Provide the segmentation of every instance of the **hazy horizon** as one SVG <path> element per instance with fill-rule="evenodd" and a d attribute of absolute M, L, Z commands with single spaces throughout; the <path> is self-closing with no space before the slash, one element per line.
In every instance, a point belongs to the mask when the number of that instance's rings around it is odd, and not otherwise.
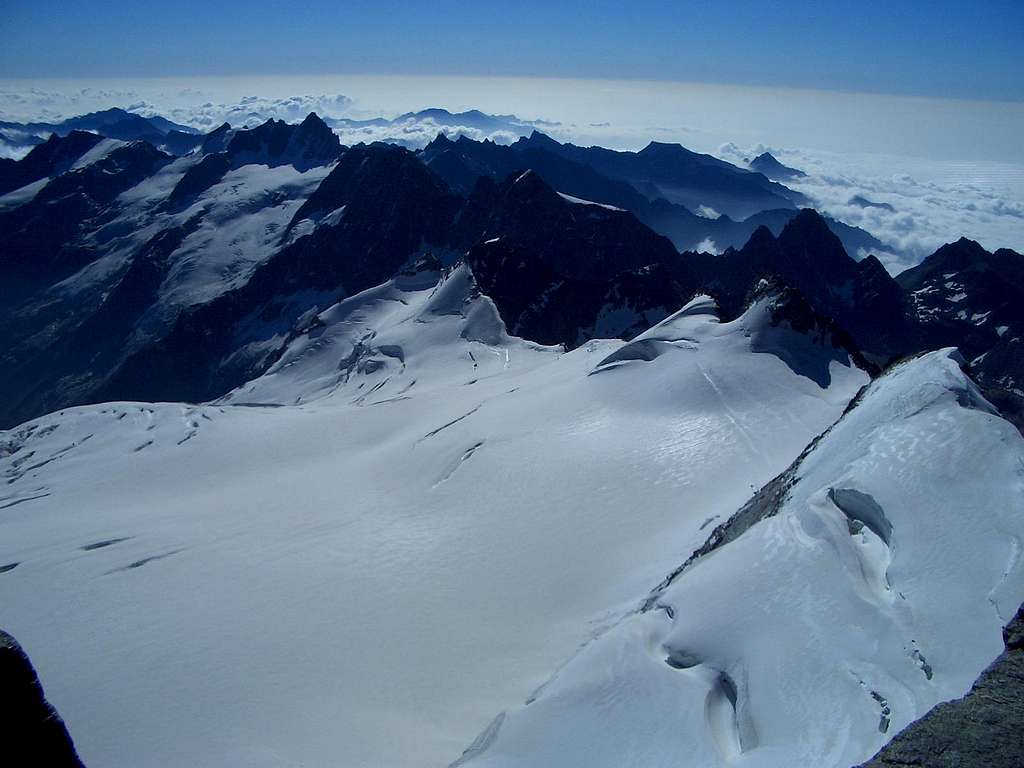
<path fill-rule="evenodd" d="M 832 90 L 628 79 L 337 74 L 209 77 L 24 79 L 0 79 L 0 115 L 9 120 L 55 119 L 113 106 L 148 109 L 185 122 L 190 109 L 249 98 L 265 99 L 345 97 L 342 108 L 330 111 L 334 117 L 389 117 L 434 106 L 457 112 L 475 108 L 491 114 L 514 114 L 521 119 L 554 122 L 579 141 L 589 140 L 616 148 L 637 149 L 651 140 L 677 141 L 700 151 L 712 151 L 726 141 L 795 146 L 825 151 L 900 155 L 938 160 L 1024 163 L 1024 102 L 996 101 L 893 95 Z"/>

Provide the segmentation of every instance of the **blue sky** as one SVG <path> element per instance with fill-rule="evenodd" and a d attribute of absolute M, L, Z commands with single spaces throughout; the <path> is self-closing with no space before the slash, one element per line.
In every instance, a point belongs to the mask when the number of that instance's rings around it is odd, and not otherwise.
<path fill-rule="evenodd" d="M 517 2 L 388 2 L 358 3 L 323 0 L 309 2 L 190 0 L 156 4 L 130 0 L 51 2 L 9 0 L 0 6 L 4 45 L 0 50 L 0 73 L 7 78 L 61 78 L 342 73 L 400 73 L 645 79 L 780 86 L 948 97 L 1024 101 L 1024 3 L 1019 0 L 943 0 L 833 1 L 631 2 L 524 0 Z"/>

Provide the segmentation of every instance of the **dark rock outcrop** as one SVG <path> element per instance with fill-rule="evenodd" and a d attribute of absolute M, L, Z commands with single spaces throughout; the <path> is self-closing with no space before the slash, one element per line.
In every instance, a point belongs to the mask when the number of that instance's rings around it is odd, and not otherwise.
<path fill-rule="evenodd" d="M 628 211 L 569 200 L 558 194 L 534 171 L 517 171 L 499 184 L 482 177 L 454 227 L 452 241 L 458 248 L 470 247 L 466 258 L 483 292 L 492 297 L 510 332 L 545 344 L 561 343 L 570 349 L 596 336 L 629 338 L 664 318 L 692 296 L 698 283 L 670 242 L 649 230 Z"/>
<path fill-rule="evenodd" d="M 116 148 L 104 157 L 83 168 L 64 173 L 51 180 L 32 200 L 12 210 L 0 212 L 0 266 L 7 289 L 0 299 L 0 308 L 21 298 L 26 292 L 37 288 L 43 283 L 52 284 L 78 270 L 92 259 L 91 251 L 78 245 L 77 239 L 88 227 L 86 223 L 105 211 L 121 193 L 149 177 L 173 158 L 145 142 L 137 141 Z"/>
<path fill-rule="evenodd" d="M 531 250 L 510 240 L 500 239 L 478 244 L 468 252 L 466 259 L 482 291 L 492 299 L 510 332 L 544 344 L 561 344 L 567 348 L 573 348 L 594 337 L 631 338 L 668 316 L 694 294 L 694 283 L 681 268 L 675 272 L 666 264 L 656 264 L 601 277 L 567 273 L 560 271 Z"/>
<path fill-rule="evenodd" d="M 0 629 L 0 740 L 6 761 L 14 761 L 21 765 L 45 766 L 55 768 L 81 768 L 81 763 L 66 725 L 46 698 L 37 674 L 27 654 L 12 636 Z"/>
<path fill-rule="evenodd" d="M 64 137 L 52 133 L 49 139 L 33 148 L 26 156 L 17 161 L 6 159 L 0 160 L 0 196 L 37 180 L 58 175 L 67 171 L 82 155 L 101 141 L 104 137 L 83 131 L 73 131 Z"/>
<path fill-rule="evenodd" d="M 173 210 L 179 209 L 190 203 L 208 189 L 221 180 L 231 167 L 231 162 L 226 153 L 217 153 L 206 154 L 201 161 L 189 168 L 175 186 L 167 201 L 167 207 Z"/>
<path fill-rule="evenodd" d="M 315 113 L 311 113 L 299 124 L 295 125 L 271 119 L 256 128 L 235 131 L 227 140 L 225 151 L 235 166 L 251 163 L 263 163 L 271 166 L 290 164 L 300 171 L 327 164 L 337 159 L 341 152 L 341 143 L 334 133 Z M 204 150 L 208 144 L 212 147 L 211 136 L 204 143 Z"/>
<path fill-rule="evenodd" d="M 861 768 L 1020 768 L 1024 763 L 1024 606 L 1003 630 L 1005 650 L 982 674 L 965 696 L 960 699 L 940 704 L 894 737 L 891 742 Z"/>
<path fill-rule="evenodd" d="M 962 237 L 958 242 L 945 245 L 918 265 L 901 273 L 896 280 L 908 297 L 917 330 L 916 346 L 924 349 L 956 344 L 970 364 L 971 374 L 985 390 L 986 396 L 998 403 L 1002 412 L 1020 428 L 1024 425 L 1024 281 L 1024 255 L 1003 248 L 991 254 L 976 242 Z"/>
<path fill-rule="evenodd" d="M 468 196 L 481 176 L 500 181 L 516 170 L 529 168 L 557 191 L 589 201 L 625 208 L 657 233 L 669 238 L 679 250 L 693 249 L 703 243 L 718 250 L 742 246 L 759 226 L 766 225 L 777 235 L 798 212 L 787 200 L 761 201 L 778 207 L 762 210 L 752 203 L 758 212 L 738 221 L 725 214 L 712 218 L 695 213 L 685 206 L 658 196 L 650 199 L 628 180 L 609 177 L 585 162 L 587 154 L 568 158 L 566 146 L 536 132 L 530 139 L 507 146 L 488 141 L 478 142 L 462 136 L 454 141 L 441 134 L 420 153 L 421 159 L 456 191 Z M 851 255 L 884 249 L 882 243 L 864 230 L 830 219 L 825 219 Z M 714 158 L 691 153 L 696 168 L 719 167 L 724 174 L 730 167 L 735 173 L 742 170 Z M 758 182 L 748 190 L 751 202 L 763 196 Z"/>
<path fill-rule="evenodd" d="M 680 259 L 671 243 L 642 224 L 628 211 L 566 200 L 536 173 L 528 169 L 515 172 L 498 184 L 484 177 L 480 180 L 463 211 L 453 233 L 452 240 L 457 247 L 468 247 L 475 243 L 499 237 L 524 247 L 561 274 L 599 279 L 605 279 L 620 272 L 658 263 L 672 264 Z"/>
<path fill-rule="evenodd" d="M 194 150 L 203 144 L 205 137 L 201 134 L 189 133 L 178 130 L 171 130 L 157 141 L 157 147 L 163 151 L 175 155 L 184 155 Z"/>
<path fill-rule="evenodd" d="M 873 201 L 861 195 L 854 195 L 848 202 L 849 205 L 854 205 L 863 208 L 874 208 L 891 212 L 895 212 L 895 207 L 888 203 L 881 203 Z"/>
<path fill-rule="evenodd" d="M 818 312 L 833 319 L 850 333 L 860 348 L 879 365 L 913 350 L 913 336 L 903 292 L 878 261 L 871 257 L 859 263 L 846 254 L 841 243 L 820 215 L 811 209 L 805 209 L 786 224 L 777 239 L 767 227 L 759 228 L 742 249 L 728 251 L 720 256 L 690 254 L 687 258 L 693 272 L 701 276 L 704 287 L 717 298 L 727 317 L 738 314 L 749 291 L 760 278 L 774 276 L 798 290 Z"/>

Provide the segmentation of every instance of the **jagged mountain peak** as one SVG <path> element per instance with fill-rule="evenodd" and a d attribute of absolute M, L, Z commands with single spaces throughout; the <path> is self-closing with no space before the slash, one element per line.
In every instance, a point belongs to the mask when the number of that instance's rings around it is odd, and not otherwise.
<path fill-rule="evenodd" d="M 513 146 L 527 146 L 543 148 L 557 148 L 562 146 L 561 143 L 541 131 L 534 129 L 528 137 L 520 137 Z"/>
<path fill-rule="evenodd" d="M 819 212 L 812 208 L 803 208 L 789 221 L 783 231 L 790 231 L 799 230 L 806 233 L 815 232 L 824 237 L 831 233 L 825 220 Z"/>
<path fill-rule="evenodd" d="M 985 260 L 990 254 L 976 241 L 961 236 L 957 241 L 943 245 L 933 254 L 926 259 L 922 264 L 933 265 L 939 265 L 943 268 L 953 268 L 960 269 Z"/>
<path fill-rule="evenodd" d="M 425 154 L 445 148 L 449 147 L 454 144 L 444 131 L 438 131 L 434 139 L 425 146 L 423 151 Z"/>
<path fill-rule="evenodd" d="M 337 163 L 324 180 L 294 214 L 282 237 L 282 244 L 299 231 L 294 228 L 304 221 L 303 228 L 322 223 L 334 226 L 341 224 L 373 231 L 379 227 L 391 227 L 391 233 L 396 239 L 425 238 L 428 242 L 441 243 L 459 206 L 459 198 L 410 151 L 400 146 L 376 143 L 351 147 L 343 151 Z M 413 251 L 416 245 L 410 244 L 403 258 Z"/>
<path fill-rule="evenodd" d="M 782 163 L 769 152 L 767 151 L 759 155 L 749 162 L 750 169 L 756 172 L 761 173 L 770 179 L 777 181 L 782 181 L 801 178 L 807 176 L 803 171 L 787 166 Z"/>
<path fill-rule="evenodd" d="M 47 140 L 36 146 L 21 160 L 0 162 L 0 196 L 37 180 L 58 175 L 70 169 L 77 160 L 102 141 L 103 137 L 87 131 L 74 130 L 62 137 L 53 132 Z"/>
<path fill-rule="evenodd" d="M 331 162 L 337 158 L 341 150 L 341 144 L 336 134 L 315 113 L 311 113 L 299 124 L 291 124 L 272 118 L 253 128 L 235 131 L 227 141 L 226 150 L 238 165 L 255 162 L 270 165 L 279 165 L 289 163 L 301 170 Z"/>
<path fill-rule="evenodd" d="M 746 243 L 741 250 L 770 247 L 776 245 L 776 237 L 766 225 L 760 225 L 754 231 Z"/>
<path fill-rule="evenodd" d="M 230 141 L 236 132 L 234 128 L 227 122 L 223 123 L 205 135 L 200 146 L 201 153 L 212 153 L 225 151 Z"/>
<path fill-rule="evenodd" d="M 515 171 L 499 184 L 499 188 L 508 196 L 520 199 L 535 200 L 539 196 L 543 198 L 554 200 L 558 197 L 557 193 L 540 175 L 530 168 L 526 168 L 521 171 Z"/>
<path fill-rule="evenodd" d="M 829 380 L 829 362 L 833 360 L 854 365 L 873 376 L 879 374 L 880 368 L 865 357 L 851 335 L 831 318 L 819 312 L 801 291 L 775 276 L 760 279 L 749 295 L 745 312 L 749 314 L 752 306 L 763 305 L 767 323 L 758 328 L 752 328 L 752 350 L 757 351 L 773 351 L 793 370 L 812 379 L 826 387 Z M 780 338 L 777 329 L 781 326 L 803 337 L 798 341 Z M 825 354 L 821 356 L 806 353 L 808 346 L 821 348 Z"/>
<path fill-rule="evenodd" d="M 852 266 L 853 260 L 846 252 L 840 240 L 833 232 L 823 217 L 814 209 L 804 208 L 786 224 L 778 238 L 780 247 L 793 253 L 800 252 L 817 261 L 825 261 Z"/>

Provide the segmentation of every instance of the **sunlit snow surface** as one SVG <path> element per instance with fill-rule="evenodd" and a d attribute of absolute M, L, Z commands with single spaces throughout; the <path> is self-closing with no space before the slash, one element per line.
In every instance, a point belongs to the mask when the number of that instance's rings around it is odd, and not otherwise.
<path fill-rule="evenodd" d="M 872 385 L 861 402 L 816 446 L 799 466 L 796 482 L 779 512 L 693 564 L 652 601 L 656 608 L 627 618 L 577 655 L 530 704 L 516 710 L 466 754 L 472 766 L 642 765 L 851 766 L 871 756 L 896 732 L 940 701 L 961 696 L 1002 648 L 1000 629 L 1024 598 L 1020 553 L 1024 522 L 1024 447 L 1016 430 L 996 417 L 945 350 L 901 366 Z"/>
<path fill-rule="evenodd" d="M 882 740 L 872 689 L 887 696 L 895 728 L 939 698 L 959 694 L 999 648 L 999 622 L 990 597 L 1005 613 L 1020 595 L 1015 543 L 1020 535 L 1021 440 L 996 416 L 955 403 L 964 381 L 946 357 L 930 357 L 883 381 L 817 449 L 785 510 L 681 576 L 659 599 L 675 610 L 633 614 L 646 595 L 759 487 L 788 466 L 812 438 L 834 422 L 867 377 L 829 353 L 814 366 L 813 344 L 792 334 L 785 345 L 807 347 L 786 362 L 768 350 L 788 331 L 767 327 L 764 303 L 722 325 L 702 298 L 631 344 L 597 340 L 569 353 L 508 337 L 489 299 L 478 294 L 461 266 L 443 277 L 407 274 L 311 317 L 273 370 L 212 405 L 114 403 L 54 413 L 0 435 L 0 568 L 1 623 L 28 648 L 87 765 L 446 766 L 483 732 L 469 758 L 492 765 L 675 765 L 692 756 L 795 766 L 804 755 L 865 756 Z M 829 486 L 871 493 L 892 525 L 891 548 L 848 533 L 844 516 L 825 499 Z M 666 666 L 667 648 L 701 659 L 689 670 Z M 935 672 L 927 681 L 907 642 L 912 639 Z M 737 715 L 718 676 L 723 671 L 736 683 Z"/>

